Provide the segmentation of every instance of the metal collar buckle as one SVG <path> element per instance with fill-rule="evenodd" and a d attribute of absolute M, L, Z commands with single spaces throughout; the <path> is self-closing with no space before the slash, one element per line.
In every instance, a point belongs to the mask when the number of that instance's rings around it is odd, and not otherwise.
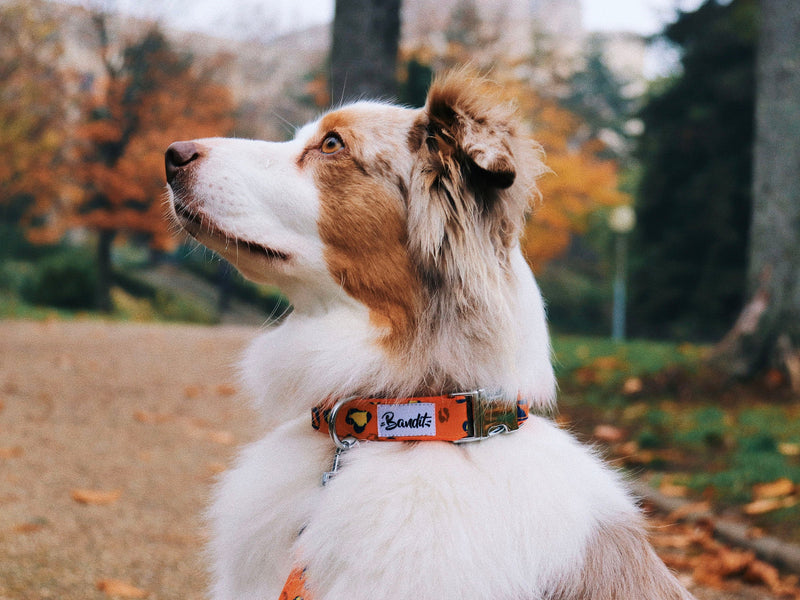
<path fill-rule="evenodd" d="M 358 444 L 358 440 L 352 436 L 348 436 L 341 440 L 336 431 L 336 423 L 339 411 L 344 405 L 358 396 L 350 396 L 338 401 L 331 410 L 328 417 L 329 421 L 329 434 L 335 446 L 335 450 L 331 469 L 323 474 L 322 481 L 324 487 L 336 474 L 340 467 L 340 462 L 342 453 L 350 449 Z"/>
<path fill-rule="evenodd" d="M 336 430 L 337 417 L 340 410 L 344 405 L 359 397 L 357 396 L 350 396 L 339 400 L 332 408 L 328 416 L 328 424 L 330 437 L 337 449 L 343 451 L 348 449 L 357 443 L 356 439 L 350 436 L 340 439 Z"/>
<path fill-rule="evenodd" d="M 484 389 L 478 389 L 473 391 L 450 394 L 450 396 L 464 396 L 470 400 L 472 420 L 471 426 L 472 430 L 470 436 L 455 441 L 454 443 L 465 443 L 478 441 L 498 435 L 512 432 L 520 428 L 517 415 L 516 405 L 508 406 L 503 403 L 504 396 L 501 391 L 488 392 Z"/>

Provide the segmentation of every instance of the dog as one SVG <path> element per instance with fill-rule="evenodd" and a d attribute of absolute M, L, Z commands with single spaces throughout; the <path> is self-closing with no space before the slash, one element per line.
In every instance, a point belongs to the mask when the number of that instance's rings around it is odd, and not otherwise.
<path fill-rule="evenodd" d="M 638 508 L 620 476 L 548 417 L 556 392 L 543 300 L 517 242 L 544 168 L 541 149 L 524 133 L 513 108 L 490 81 L 457 72 L 436 78 L 421 110 L 364 100 L 333 110 L 298 130 L 293 140 L 279 143 L 223 138 L 176 142 L 166 151 L 166 172 L 174 219 L 193 237 L 231 262 L 250 280 L 279 286 L 294 308 L 279 326 L 266 330 L 249 346 L 242 363 L 243 378 L 269 433 L 243 449 L 234 466 L 221 477 L 210 512 L 211 596 L 216 600 L 265 600 L 283 598 L 313 600 L 435 599 L 482 600 L 683 600 L 692 598 L 651 549 Z"/>

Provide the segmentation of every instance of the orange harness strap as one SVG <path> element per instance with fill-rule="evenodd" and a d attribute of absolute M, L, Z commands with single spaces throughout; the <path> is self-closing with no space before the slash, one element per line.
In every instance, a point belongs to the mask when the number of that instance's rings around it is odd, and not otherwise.
<path fill-rule="evenodd" d="M 392 399 L 382 399 L 353 397 L 339 401 L 329 408 L 318 406 L 312 409 L 312 428 L 330 435 L 337 447 L 332 471 L 325 474 L 323 485 L 337 472 L 340 452 L 352 446 L 355 440 L 388 441 L 445 441 L 457 443 L 476 441 L 518 429 L 528 418 L 528 404 L 519 399 L 515 405 L 504 401 L 501 394 L 491 395 L 481 389 L 469 392 L 438 396 Z M 295 568 L 290 574 L 278 600 L 313 600 L 305 586 L 305 569 Z"/>
<path fill-rule="evenodd" d="M 305 587 L 305 581 L 304 570 L 300 568 L 295 568 L 290 574 L 279 597 L 279 600 L 311 600 L 311 596 L 308 593 Z"/>

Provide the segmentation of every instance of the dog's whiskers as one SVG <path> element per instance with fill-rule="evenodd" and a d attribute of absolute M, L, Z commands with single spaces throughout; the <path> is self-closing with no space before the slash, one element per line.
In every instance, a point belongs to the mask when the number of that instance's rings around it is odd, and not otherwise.
<path fill-rule="evenodd" d="M 297 127 L 291 122 L 280 115 L 274 110 L 272 113 L 274 117 L 281 121 L 284 126 L 287 133 L 292 134 L 296 131 Z"/>

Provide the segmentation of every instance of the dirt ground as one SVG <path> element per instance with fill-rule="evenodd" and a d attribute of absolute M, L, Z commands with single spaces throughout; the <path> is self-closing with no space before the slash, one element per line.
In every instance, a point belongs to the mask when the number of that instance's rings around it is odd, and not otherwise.
<path fill-rule="evenodd" d="M 234 364 L 242 348 L 258 331 L 253 328 L 83 322 L 34 322 L 0 321 L 0 599 L 103 599 L 111 597 L 146 597 L 152 599 L 202 599 L 207 582 L 202 549 L 206 533 L 202 516 L 215 477 L 235 455 L 236 446 L 256 436 L 257 426 L 238 389 Z M 701 600 L 749 600 L 774 598 L 765 592 L 742 586 L 737 592 L 694 588 Z M 680 575 L 688 583 L 690 574 Z"/>
<path fill-rule="evenodd" d="M 122 581 L 150 594 L 149 598 L 203 599 L 206 583 L 202 553 L 204 530 L 201 516 L 214 477 L 233 456 L 236 445 L 252 435 L 252 416 L 236 398 L 235 357 L 257 330 L 231 327 L 215 328 L 87 322 L 0 322 L 0 531 L 0 599 L 86 599 L 107 597 L 97 586 L 108 580 Z M 84 489 L 99 497 L 82 504 L 72 497 Z"/>

